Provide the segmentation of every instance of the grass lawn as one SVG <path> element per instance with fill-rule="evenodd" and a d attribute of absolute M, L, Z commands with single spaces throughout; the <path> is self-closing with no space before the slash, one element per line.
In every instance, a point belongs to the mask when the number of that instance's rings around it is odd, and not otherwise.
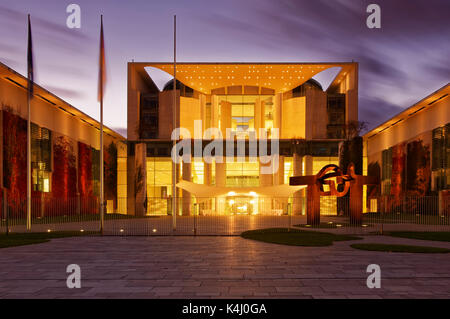
<path fill-rule="evenodd" d="M 425 240 L 436 241 L 441 241 L 450 242 L 450 232 L 417 232 L 395 231 L 391 231 L 393 232 L 388 232 L 387 235 L 394 237 L 408 238 L 413 239 Z"/>
<path fill-rule="evenodd" d="M 321 232 L 292 229 L 290 231 L 286 228 L 269 228 L 267 229 L 263 229 L 247 231 L 240 234 L 243 238 L 255 240 L 264 242 L 271 243 L 295 246 L 329 246 L 333 244 L 333 241 L 341 241 L 362 239 L 360 237 L 344 235 L 339 235 Z"/>
<path fill-rule="evenodd" d="M 362 243 L 360 244 L 355 244 L 349 245 L 353 248 L 361 250 L 374 251 L 391 252 L 414 253 L 449 253 L 450 249 L 434 247 L 421 246 L 403 245 L 380 244 L 376 243 Z"/>
<path fill-rule="evenodd" d="M 67 231 L 66 232 L 34 233 L 10 233 L 9 235 L 1 234 L 0 237 L 0 248 L 4 248 L 18 246 L 42 243 L 48 242 L 54 238 L 61 238 L 79 236 L 83 236 L 97 234 L 97 232 L 93 232 Z"/>
<path fill-rule="evenodd" d="M 96 221 L 100 220 L 99 214 L 82 214 L 80 215 L 67 215 L 51 216 L 47 216 L 40 218 L 32 218 L 32 224 L 37 224 L 68 223 L 73 222 Z M 157 218 L 161 216 L 138 216 L 119 214 L 114 213 L 112 214 L 105 214 L 105 220 L 115 220 L 143 218 Z M 10 226 L 15 225 L 26 225 L 26 218 L 10 218 L 9 223 Z M 1 219 L 1 226 L 7 225 L 5 219 Z"/>
<path fill-rule="evenodd" d="M 387 213 L 383 214 L 379 213 L 364 213 L 363 216 L 363 221 L 366 223 L 381 223 L 381 222 L 390 224 L 401 223 L 409 223 L 429 225 L 450 225 L 450 216 L 440 216 L 436 214 L 424 214 L 402 213 Z"/>
<path fill-rule="evenodd" d="M 307 228 L 311 228 L 330 229 L 334 229 L 344 227 L 368 227 L 373 226 L 368 224 L 358 225 L 353 225 L 349 223 L 331 222 L 322 222 L 318 225 L 300 224 L 294 225 L 294 227 Z"/>

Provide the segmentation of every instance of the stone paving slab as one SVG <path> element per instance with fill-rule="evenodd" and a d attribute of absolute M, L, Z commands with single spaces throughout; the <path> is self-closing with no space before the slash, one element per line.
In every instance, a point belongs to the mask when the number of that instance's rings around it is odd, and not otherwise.
<path fill-rule="evenodd" d="M 375 252 L 356 250 L 350 247 L 350 243 L 363 242 L 422 245 L 450 248 L 450 243 L 435 242 L 376 236 L 365 236 L 363 240 L 355 241 L 335 242 L 333 246 L 323 247 L 295 247 L 263 243 L 236 237 L 84 237 L 55 239 L 47 243 L 2 249 L 0 255 L 0 298 L 239 298 L 405 298 L 450 298 L 450 254 L 412 254 Z M 66 284 L 66 267 L 70 264 L 78 264 L 81 268 L 82 289 L 67 289 Z M 366 266 L 373 263 L 380 265 L 382 277 L 381 289 L 369 289 L 366 285 Z"/>

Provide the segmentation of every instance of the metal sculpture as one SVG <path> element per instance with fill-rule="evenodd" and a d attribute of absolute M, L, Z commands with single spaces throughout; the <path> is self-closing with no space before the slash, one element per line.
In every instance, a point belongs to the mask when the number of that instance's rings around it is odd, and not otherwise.
<path fill-rule="evenodd" d="M 342 197 L 349 193 L 349 203 L 350 223 L 353 225 L 360 225 L 362 222 L 362 213 L 363 185 L 372 184 L 377 184 L 378 180 L 376 177 L 357 175 L 353 163 L 348 165 L 347 174 L 343 174 L 342 170 L 335 164 L 330 164 L 325 166 L 315 175 L 290 177 L 290 185 L 307 185 L 307 223 L 310 225 L 320 225 L 320 196 L 331 196 Z M 328 185 L 328 190 L 323 189 L 325 185 Z"/>

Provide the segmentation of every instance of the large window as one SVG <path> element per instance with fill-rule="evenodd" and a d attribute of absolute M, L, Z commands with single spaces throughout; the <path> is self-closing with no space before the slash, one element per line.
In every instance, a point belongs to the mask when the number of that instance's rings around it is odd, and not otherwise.
<path fill-rule="evenodd" d="M 140 103 L 140 121 L 139 134 L 140 138 L 147 139 L 153 139 L 158 137 L 158 94 L 141 94 Z"/>
<path fill-rule="evenodd" d="M 93 148 L 91 149 L 92 153 L 92 166 L 93 186 L 93 195 L 95 196 L 99 196 L 100 194 L 100 151 Z"/>
<path fill-rule="evenodd" d="M 270 138 L 274 125 L 274 110 L 273 95 L 218 95 L 219 107 L 219 126 L 223 132 L 228 128 L 240 135 L 244 137 L 248 137 L 248 132 L 253 131 L 257 131 L 261 128 L 265 128 Z"/>
<path fill-rule="evenodd" d="M 33 190 L 43 192 L 50 192 L 50 183 L 51 161 L 51 131 L 47 129 L 39 127 L 38 125 L 31 123 L 31 154 L 32 176 Z"/>
<path fill-rule="evenodd" d="M 327 99 L 327 108 L 328 118 L 327 133 L 327 137 L 331 139 L 341 139 L 345 138 L 345 94 L 328 94 Z"/>
<path fill-rule="evenodd" d="M 433 173 L 434 185 L 435 190 L 441 190 L 450 188 L 450 123 L 445 126 L 438 128 L 434 129 L 432 134 L 432 169 Z"/>
<path fill-rule="evenodd" d="M 384 150 L 382 152 L 382 179 L 381 183 L 382 187 L 382 194 L 385 195 L 389 195 L 390 193 L 391 180 L 392 172 L 392 148 L 388 148 L 390 149 Z"/>
<path fill-rule="evenodd" d="M 147 175 L 147 214 L 162 215 L 170 214 L 171 209 L 172 185 L 172 162 L 170 157 L 148 157 L 146 161 Z"/>
<path fill-rule="evenodd" d="M 249 162 L 247 157 L 244 162 L 238 162 L 236 158 L 232 163 L 227 160 L 226 167 L 226 187 L 246 187 L 259 186 L 259 164 L 257 161 L 253 162 Z"/>

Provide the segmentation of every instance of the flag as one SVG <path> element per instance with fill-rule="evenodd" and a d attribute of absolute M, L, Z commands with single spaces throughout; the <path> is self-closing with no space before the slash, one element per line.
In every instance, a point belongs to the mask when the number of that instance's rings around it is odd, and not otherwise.
<path fill-rule="evenodd" d="M 106 73 L 105 52 L 104 42 L 103 27 L 103 20 L 101 15 L 100 41 L 100 45 L 99 64 L 99 75 L 98 96 L 98 101 L 102 101 L 103 98 L 106 81 Z"/>
<path fill-rule="evenodd" d="M 27 71 L 28 85 L 27 85 L 29 97 L 32 98 L 33 96 L 34 70 L 33 67 L 34 63 L 34 60 L 32 48 L 32 35 L 31 28 L 30 15 L 28 15 L 28 37 L 27 58 Z"/>

